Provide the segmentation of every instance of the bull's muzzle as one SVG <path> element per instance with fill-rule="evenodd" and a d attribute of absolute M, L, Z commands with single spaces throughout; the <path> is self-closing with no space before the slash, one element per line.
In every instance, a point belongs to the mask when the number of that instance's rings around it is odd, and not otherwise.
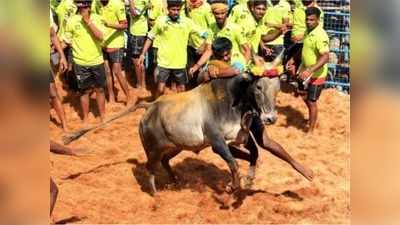
<path fill-rule="evenodd" d="M 277 121 L 277 113 L 276 111 L 272 111 L 272 112 L 266 114 L 262 114 L 261 117 L 261 121 L 262 119 L 263 123 L 268 125 L 273 124 Z"/>

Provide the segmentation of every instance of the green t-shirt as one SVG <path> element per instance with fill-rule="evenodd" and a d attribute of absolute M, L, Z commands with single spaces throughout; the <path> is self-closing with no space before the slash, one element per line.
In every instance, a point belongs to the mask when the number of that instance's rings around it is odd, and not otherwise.
<path fill-rule="evenodd" d="M 305 37 L 303 41 L 302 58 L 302 63 L 301 68 L 308 68 L 316 64 L 321 54 L 329 52 L 329 38 L 327 34 L 320 24 L 315 29 L 310 32 L 306 32 Z M 323 78 L 327 76 L 328 68 L 326 63 L 324 66 L 313 74 L 313 78 Z"/>
<path fill-rule="evenodd" d="M 150 4 L 149 0 L 134 0 L 134 4 L 136 9 L 139 11 L 139 15 L 133 16 L 131 14 L 130 32 L 132 35 L 139 36 L 145 36 L 148 31 L 148 24 L 146 16 L 146 12 L 145 12 L 150 5 Z"/>
<path fill-rule="evenodd" d="M 68 19 L 75 15 L 77 12 L 77 8 L 73 0 L 61 0 L 60 4 L 57 7 L 55 11 L 56 15 L 57 13 L 58 21 L 58 35 L 61 40 L 64 39 L 65 32 L 66 26 Z"/>
<path fill-rule="evenodd" d="M 274 26 L 277 25 L 282 25 L 285 18 L 289 18 L 289 12 L 285 6 L 278 4 L 277 5 L 267 8 L 266 14 L 263 19 L 264 20 L 264 24 L 269 28 L 275 29 Z M 282 34 L 276 39 L 268 43 L 268 44 L 273 45 L 283 45 L 284 43 L 284 35 Z"/>
<path fill-rule="evenodd" d="M 98 65 L 104 62 L 103 57 L 102 50 L 101 41 L 95 39 L 93 35 L 87 26 L 83 21 L 81 15 L 77 14 L 70 18 L 67 23 L 66 27 L 66 31 L 65 40 L 70 43 L 72 47 L 73 61 L 80 65 L 87 66 L 91 66 Z M 98 29 L 104 33 L 105 28 L 99 15 L 92 13 L 90 16 L 91 21 L 93 22 Z"/>
<path fill-rule="evenodd" d="M 172 22 L 168 16 L 160 16 L 156 21 L 154 26 L 151 31 L 149 31 L 147 37 L 153 40 L 159 38 L 158 49 L 158 56 L 157 60 L 160 67 L 171 69 L 182 69 L 186 67 L 187 61 L 187 46 L 190 34 L 196 33 L 206 39 L 207 35 L 207 31 L 203 29 L 198 26 L 190 19 L 186 17 L 180 17 L 177 22 Z"/>
<path fill-rule="evenodd" d="M 240 26 L 236 24 L 227 22 L 227 24 L 221 29 L 218 27 L 217 23 L 213 23 L 210 27 L 210 29 L 212 32 L 213 40 L 214 40 L 219 37 L 224 37 L 228 39 L 232 42 L 232 51 L 231 62 L 235 62 L 237 61 L 243 64 L 244 65 L 246 65 L 245 60 L 245 58 L 241 51 L 241 46 L 248 43 L 243 34 L 242 35 L 242 30 Z"/>
<path fill-rule="evenodd" d="M 127 20 L 125 11 L 125 7 L 124 3 L 120 0 L 110 0 L 108 4 L 105 6 L 101 5 L 100 10 L 100 14 L 103 20 L 104 21 L 108 23 L 114 24 L 118 24 L 120 22 L 125 21 Z M 106 27 L 105 33 L 105 37 L 103 45 L 107 48 L 123 48 L 125 43 L 123 30 L 119 30 L 112 28 Z"/>
<path fill-rule="evenodd" d="M 148 20 L 152 21 L 156 21 L 160 16 L 166 15 L 166 5 L 163 5 L 167 3 L 162 0 L 149 0 L 150 2 L 150 6 L 148 12 Z M 154 48 L 158 48 L 159 44 L 159 41 L 156 37 L 153 41 L 153 46 Z"/>
<path fill-rule="evenodd" d="M 210 5 L 206 2 L 205 2 L 199 7 L 188 11 L 188 17 L 192 19 L 194 23 L 204 29 L 209 29 L 210 25 L 215 22 L 215 19 L 212 13 L 211 14 L 211 9 Z M 204 39 L 197 35 L 192 35 L 189 41 L 188 45 L 192 47 L 197 48 L 203 44 L 204 43 Z"/>

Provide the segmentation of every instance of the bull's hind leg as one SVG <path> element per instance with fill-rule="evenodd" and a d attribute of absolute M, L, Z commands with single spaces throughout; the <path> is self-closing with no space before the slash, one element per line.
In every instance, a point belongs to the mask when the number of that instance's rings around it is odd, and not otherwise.
<path fill-rule="evenodd" d="M 171 165 L 170 167 L 169 161 L 181 152 L 181 149 L 176 149 L 169 152 L 162 157 L 161 163 L 163 167 L 167 172 L 171 180 L 175 183 L 179 182 L 178 181 L 177 177 L 175 175 L 172 170 Z"/>
<path fill-rule="evenodd" d="M 149 182 L 151 190 L 150 194 L 154 196 L 155 193 L 157 192 L 155 182 L 155 172 L 157 168 L 157 165 L 160 161 L 160 154 L 152 155 L 153 154 L 148 154 L 148 160 L 146 164 L 146 167 L 149 173 Z"/>

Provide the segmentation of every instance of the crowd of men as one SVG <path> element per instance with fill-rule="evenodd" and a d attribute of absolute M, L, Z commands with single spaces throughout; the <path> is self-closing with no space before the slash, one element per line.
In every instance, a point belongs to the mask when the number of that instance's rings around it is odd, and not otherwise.
<path fill-rule="evenodd" d="M 117 81 L 124 94 L 126 104 L 130 103 L 132 98 L 128 80 L 136 80 L 137 93 L 147 93 L 147 89 L 154 85 L 155 90 L 154 99 L 165 93 L 165 85 L 170 84 L 172 89 L 180 92 L 193 88 L 201 82 L 206 82 L 210 79 L 235 76 L 252 69 L 255 54 L 267 61 L 273 61 L 283 50 L 285 54 L 280 66 L 276 68 L 277 74 L 287 74 L 286 80 L 296 86 L 297 93 L 303 96 L 309 111 L 309 131 L 313 131 L 317 118 L 317 101 L 323 88 L 328 69 L 326 64 L 329 57 L 329 38 L 323 28 L 323 12 L 314 0 L 238 0 L 231 9 L 225 0 L 188 0 L 184 2 L 180 0 L 50 0 L 50 30 L 52 46 L 51 60 L 52 70 L 50 77 L 50 99 L 64 130 L 67 126 L 65 113 L 54 82 L 54 75 L 59 74 L 70 92 L 79 93 L 84 125 L 88 123 L 90 94 L 95 93 L 101 121 L 105 119 L 106 101 L 115 103 L 114 81 Z M 134 79 L 127 79 L 129 69 L 133 71 Z M 145 83 L 149 76 L 154 77 L 154 83 Z M 128 57 L 130 63 L 124 63 Z M 223 64 L 214 63 L 219 61 Z"/>

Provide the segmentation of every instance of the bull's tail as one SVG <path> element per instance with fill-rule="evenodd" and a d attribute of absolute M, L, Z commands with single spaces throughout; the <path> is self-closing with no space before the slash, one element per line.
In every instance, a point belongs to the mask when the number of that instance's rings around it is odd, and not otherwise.
<path fill-rule="evenodd" d="M 143 101 L 131 106 L 114 116 L 101 123 L 91 127 L 82 129 L 78 131 L 68 134 L 63 137 L 63 142 L 64 144 L 68 144 L 75 140 L 76 140 L 85 134 L 91 131 L 105 126 L 115 120 L 119 118 L 127 115 L 130 113 L 135 111 L 140 108 L 145 108 L 145 109 L 149 108 L 152 104 L 152 102 L 145 102 Z"/>

